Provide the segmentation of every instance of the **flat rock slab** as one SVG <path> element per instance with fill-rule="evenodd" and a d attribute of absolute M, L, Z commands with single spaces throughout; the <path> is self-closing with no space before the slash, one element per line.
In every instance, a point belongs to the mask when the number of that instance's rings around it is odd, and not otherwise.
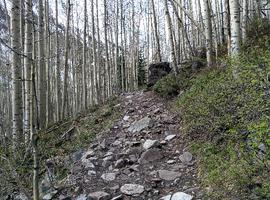
<path fill-rule="evenodd" d="M 124 194 L 128 195 L 135 196 L 142 194 L 144 191 L 144 186 L 136 184 L 127 184 L 123 185 L 120 189 L 120 191 Z"/>
<path fill-rule="evenodd" d="M 150 118 L 149 117 L 145 117 L 141 119 L 140 120 L 133 123 L 128 129 L 129 132 L 136 133 L 134 132 L 139 132 L 148 127 L 150 122 Z"/>
<path fill-rule="evenodd" d="M 179 159 L 180 159 L 182 163 L 187 164 L 191 162 L 193 158 L 193 155 L 189 152 L 185 152 L 181 155 L 180 155 Z"/>
<path fill-rule="evenodd" d="M 173 171 L 165 170 L 158 170 L 159 177 L 164 180 L 168 181 L 172 181 L 181 176 L 181 173 Z"/>
<path fill-rule="evenodd" d="M 147 150 L 148 149 L 155 147 L 157 147 L 159 143 L 157 140 L 151 140 L 149 139 L 145 141 L 143 145 L 143 148 Z"/>
<path fill-rule="evenodd" d="M 166 135 L 165 141 L 169 141 L 173 140 L 176 136 L 177 135 L 168 135 L 167 137 Z"/>
<path fill-rule="evenodd" d="M 116 174 L 114 173 L 106 173 L 101 176 L 101 177 L 103 180 L 108 182 L 111 181 L 115 180 L 116 176 Z"/>
<path fill-rule="evenodd" d="M 154 149 L 150 149 L 146 151 L 143 153 L 142 154 L 139 160 L 139 163 L 142 164 L 147 164 L 152 162 L 155 161 L 159 160 L 163 158 L 162 152 L 158 149 L 156 148 L 152 148 Z"/>
<path fill-rule="evenodd" d="M 109 200 L 110 198 L 110 194 L 107 193 L 102 191 L 97 191 L 99 192 L 90 193 L 88 196 L 88 200 Z"/>
<path fill-rule="evenodd" d="M 163 200 L 192 200 L 193 198 L 194 197 L 190 195 L 182 192 L 178 192 L 172 195 L 168 195 L 160 199 Z"/>

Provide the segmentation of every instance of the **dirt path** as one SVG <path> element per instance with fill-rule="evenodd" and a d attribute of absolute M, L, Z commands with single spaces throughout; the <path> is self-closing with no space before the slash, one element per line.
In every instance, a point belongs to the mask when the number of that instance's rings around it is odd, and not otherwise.
<path fill-rule="evenodd" d="M 179 133 L 179 116 L 167 110 L 165 101 L 151 92 L 138 92 L 133 94 L 128 94 L 121 96 L 121 103 L 116 107 L 124 111 L 124 117 L 114 125 L 112 129 L 102 133 L 85 153 L 79 162 L 75 163 L 69 178 L 69 184 L 73 186 L 74 190 L 69 194 L 62 195 L 62 197 L 70 197 L 77 200 L 96 199 L 106 200 L 109 199 L 122 199 L 126 200 L 141 199 L 152 199 L 179 200 L 198 199 L 202 198 L 202 194 L 196 182 L 196 171 L 195 167 L 196 158 L 186 150 L 181 138 L 181 133 Z"/>

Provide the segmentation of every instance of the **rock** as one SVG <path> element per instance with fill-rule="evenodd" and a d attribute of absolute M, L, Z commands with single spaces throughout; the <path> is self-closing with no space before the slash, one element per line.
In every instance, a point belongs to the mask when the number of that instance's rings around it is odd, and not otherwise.
<path fill-rule="evenodd" d="M 79 161 L 83 156 L 83 150 L 78 150 L 80 151 L 76 151 L 72 156 L 72 161 L 75 162 Z"/>
<path fill-rule="evenodd" d="M 88 200 L 87 195 L 86 194 L 82 194 L 80 195 L 75 199 L 78 200 Z"/>
<path fill-rule="evenodd" d="M 187 164 L 191 162 L 193 158 L 193 155 L 189 152 L 185 152 L 181 155 L 180 155 L 179 159 L 180 159 L 182 163 Z"/>
<path fill-rule="evenodd" d="M 96 171 L 92 170 L 89 170 L 87 174 L 90 176 L 95 176 L 96 175 Z"/>
<path fill-rule="evenodd" d="M 178 192 L 172 195 L 168 195 L 160 199 L 163 200 L 192 200 L 193 198 L 193 196 L 187 194 L 182 192 Z"/>
<path fill-rule="evenodd" d="M 136 184 L 127 184 L 123 185 L 120 189 L 120 191 L 124 194 L 128 195 L 135 196 L 142 194 L 144 191 L 144 186 Z"/>
<path fill-rule="evenodd" d="M 23 193 L 18 193 L 20 194 L 15 194 L 14 196 L 14 200 L 28 200 L 28 197 Z M 6 199 L 8 199 L 7 197 Z M 0 197 L 1 197 L 1 196 L 0 195 Z"/>
<path fill-rule="evenodd" d="M 151 64 L 149 67 L 148 85 L 148 87 L 151 87 L 155 85 L 157 81 L 161 79 L 163 77 L 169 74 L 171 71 L 172 70 L 169 63 L 167 62 L 160 62 L 162 63 Z"/>
<path fill-rule="evenodd" d="M 117 146 L 121 145 L 122 142 L 119 140 L 115 140 L 117 141 L 113 142 L 112 146 L 113 144 L 113 146 Z"/>
<path fill-rule="evenodd" d="M 115 164 L 115 168 L 123 168 L 124 167 L 126 163 L 124 159 L 120 159 L 116 161 Z"/>
<path fill-rule="evenodd" d="M 258 147 L 259 150 L 263 152 L 266 152 L 266 148 L 265 144 L 261 143 L 260 143 Z"/>
<path fill-rule="evenodd" d="M 112 198 L 111 200 L 119 200 L 123 199 L 123 195 L 119 195 L 117 196 Z"/>
<path fill-rule="evenodd" d="M 167 137 L 166 135 L 165 141 L 169 141 L 173 140 L 176 136 L 177 135 L 168 135 Z"/>
<path fill-rule="evenodd" d="M 201 61 L 203 60 L 198 59 L 197 60 L 193 60 L 191 64 L 191 67 L 193 71 L 199 70 L 200 69 L 204 67 L 206 65 Z"/>
<path fill-rule="evenodd" d="M 93 150 L 89 150 L 83 154 L 82 159 L 81 157 L 82 162 L 84 162 L 94 155 L 95 154 Z"/>
<path fill-rule="evenodd" d="M 124 121 L 128 121 L 130 117 L 130 116 L 125 115 L 123 119 Z"/>
<path fill-rule="evenodd" d="M 139 160 L 139 163 L 142 164 L 146 164 L 154 161 L 159 160 L 162 158 L 163 158 L 163 156 L 160 150 L 155 148 L 151 149 L 150 149 L 146 151 L 143 153 L 142 154 Z"/>
<path fill-rule="evenodd" d="M 168 159 L 167 164 L 173 164 L 177 161 L 173 160 L 169 160 Z"/>
<path fill-rule="evenodd" d="M 181 176 L 181 173 L 173 171 L 165 170 L 158 170 L 159 177 L 164 180 L 168 181 L 172 181 Z"/>
<path fill-rule="evenodd" d="M 143 148 L 147 150 L 148 149 L 155 147 L 157 147 L 159 143 L 157 140 L 152 140 L 148 139 L 148 141 L 147 139 L 143 145 Z"/>
<path fill-rule="evenodd" d="M 65 196 L 61 194 L 59 197 L 59 200 L 71 200 L 73 199 L 69 196 Z"/>
<path fill-rule="evenodd" d="M 53 197 L 59 192 L 55 190 L 56 191 L 53 191 L 49 193 L 42 197 L 44 198 L 41 199 L 45 200 L 49 200 L 53 199 Z"/>
<path fill-rule="evenodd" d="M 95 167 L 95 166 L 90 160 L 88 161 L 83 163 L 83 165 L 84 165 L 86 169 L 94 169 Z"/>
<path fill-rule="evenodd" d="M 97 191 L 99 192 L 94 192 L 89 194 L 88 196 L 88 200 L 109 200 L 110 198 L 110 194 L 107 193 L 102 191 Z"/>
<path fill-rule="evenodd" d="M 139 132 L 144 129 L 148 127 L 150 122 L 150 118 L 149 117 L 145 117 L 141 119 L 140 120 L 133 123 L 128 129 L 129 132 L 136 133 L 134 132 Z"/>
<path fill-rule="evenodd" d="M 115 180 L 116 176 L 116 174 L 114 173 L 106 173 L 102 175 L 101 178 L 105 181 L 109 182 Z"/>

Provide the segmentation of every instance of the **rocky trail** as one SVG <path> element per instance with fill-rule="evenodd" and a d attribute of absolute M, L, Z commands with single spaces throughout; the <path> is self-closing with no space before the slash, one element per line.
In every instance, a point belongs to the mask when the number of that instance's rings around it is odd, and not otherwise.
<path fill-rule="evenodd" d="M 158 199 L 169 200 L 181 200 L 202 199 L 203 193 L 197 183 L 195 163 L 197 158 L 188 151 L 179 131 L 179 116 L 167 109 L 166 102 L 152 92 L 137 92 L 132 94 L 125 94 L 120 97 L 121 103 L 115 106 L 124 114 L 122 119 L 115 124 L 111 129 L 101 133 L 73 166 L 66 184 L 75 189 L 63 190 L 62 194 L 56 199 L 97 200 L 115 200 L 119 199 L 128 200 L 143 199 L 154 200 Z"/>

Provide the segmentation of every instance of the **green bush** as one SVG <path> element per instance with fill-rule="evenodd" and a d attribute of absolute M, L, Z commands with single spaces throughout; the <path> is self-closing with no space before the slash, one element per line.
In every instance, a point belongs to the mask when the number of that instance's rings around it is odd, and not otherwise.
<path fill-rule="evenodd" d="M 184 94 L 179 97 L 178 106 L 181 111 L 182 119 L 183 133 L 187 135 L 191 142 L 200 159 L 200 175 L 204 185 L 212 188 L 209 193 L 213 199 L 229 199 L 237 197 L 241 199 L 265 199 L 269 198 L 270 190 L 270 178 L 269 174 L 270 164 L 270 133 L 269 129 L 270 121 L 270 83 L 268 77 L 270 70 L 270 51 L 262 50 L 253 48 L 237 58 L 227 60 L 228 66 L 226 70 L 215 69 L 203 72 L 192 81 L 192 86 Z M 234 79 L 233 72 L 236 65 L 238 68 L 238 78 Z M 266 152 L 261 153 L 259 146 L 264 144 Z"/>
<path fill-rule="evenodd" d="M 159 94 L 164 97 L 174 97 L 178 95 L 179 93 L 187 88 L 191 85 L 191 81 L 190 74 L 186 72 L 183 72 L 178 75 L 170 74 L 166 76 L 160 80 L 154 85 L 153 90 Z"/>

